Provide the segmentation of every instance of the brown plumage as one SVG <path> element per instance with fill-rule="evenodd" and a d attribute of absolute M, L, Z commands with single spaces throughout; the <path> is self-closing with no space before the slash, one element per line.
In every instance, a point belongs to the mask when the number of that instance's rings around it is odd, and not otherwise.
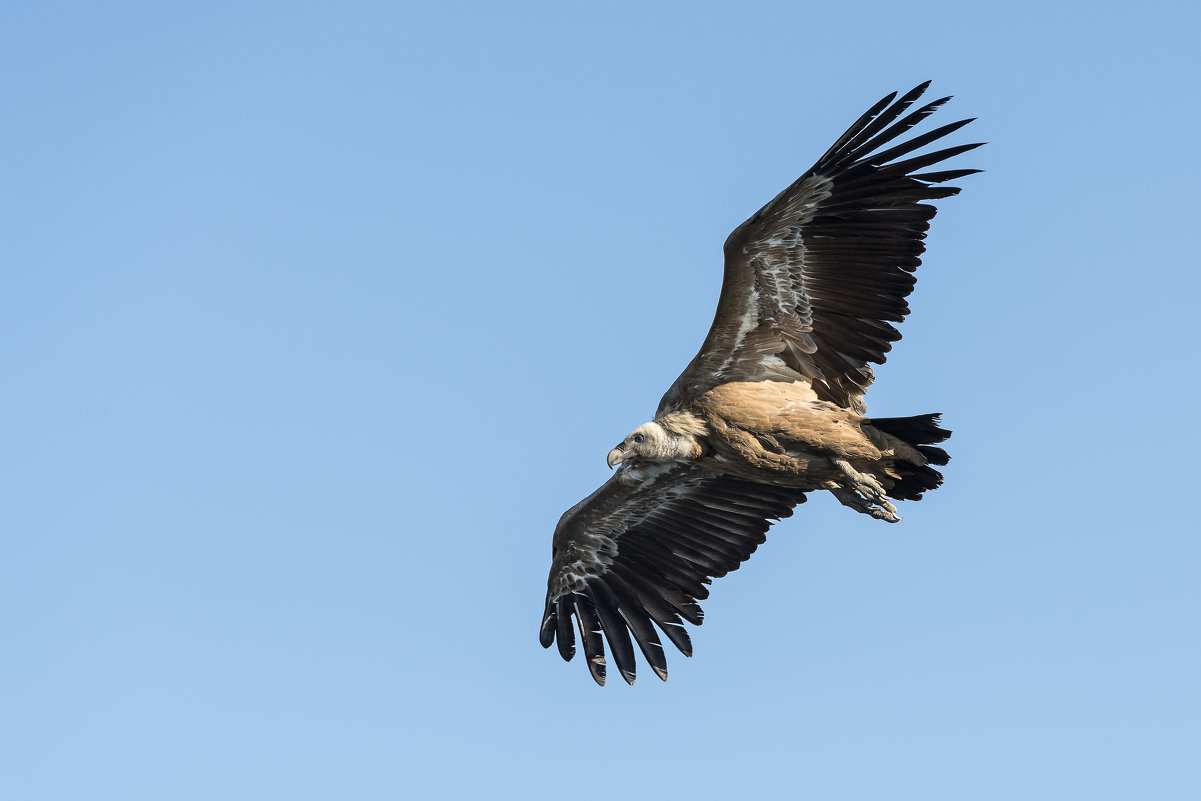
<path fill-rule="evenodd" d="M 737 228 L 725 242 L 725 274 L 715 319 L 700 351 L 663 396 L 654 420 L 635 429 L 607 457 L 616 473 L 598 490 L 564 514 L 555 531 L 547 599 L 540 635 L 545 648 L 557 641 L 564 660 L 575 654 L 574 618 L 592 677 L 603 685 L 606 665 L 602 634 L 622 677 L 635 681 L 635 643 L 659 678 L 666 679 L 666 661 L 659 630 L 687 656 L 692 648 L 683 621 L 700 625 L 709 581 L 739 567 L 763 540 L 772 521 L 788 516 L 810 491 L 824 489 L 855 510 L 892 523 L 899 520 L 893 500 L 915 500 L 941 484 L 947 453 L 935 445 L 948 437 L 936 414 L 897 418 L 868 418 L 862 396 L 875 377 L 869 363 L 883 363 L 905 315 L 934 207 L 926 202 L 959 193 L 943 183 L 978 171 L 969 169 L 922 172 L 929 167 L 980 145 L 959 145 L 920 155 L 910 154 L 971 122 L 961 120 L 909 139 L 896 140 L 950 99 L 945 97 L 908 111 L 928 86 L 926 82 L 897 100 L 895 93 L 881 100 L 856 121 L 809 171 Z"/>

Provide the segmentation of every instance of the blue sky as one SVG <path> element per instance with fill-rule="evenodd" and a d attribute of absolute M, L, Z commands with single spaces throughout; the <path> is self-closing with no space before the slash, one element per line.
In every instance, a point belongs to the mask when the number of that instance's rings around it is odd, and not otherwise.
<path fill-rule="evenodd" d="M 0 366 L 0 543 L 0 796 L 29 799 L 732 798 L 951 799 L 1182 798 L 1201 792 L 1201 599 L 1194 477 L 1196 362 L 1199 13 L 1193 4 L 845 4 L 349 4 L 10 4 L 0 15 L 0 213 Z M 536 644 L 552 531 L 559 514 L 606 479 L 605 452 L 652 411 L 706 333 L 719 288 L 725 234 L 808 167 L 872 101 L 930 78 L 953 101 L 940 118 L 979 117 L 958 139 L 991 143 L 959 161 L 986 170 L 940 207 L 904 334 L 867 399 L 878 416 L 942 411 L 954 432 L 946 484 L 888 527 L 815 495 L 736 573 L 715 583 L 692 659 L 670 656 L 671 680 L 594 687 L 580 661 L 568 665 Z"/>

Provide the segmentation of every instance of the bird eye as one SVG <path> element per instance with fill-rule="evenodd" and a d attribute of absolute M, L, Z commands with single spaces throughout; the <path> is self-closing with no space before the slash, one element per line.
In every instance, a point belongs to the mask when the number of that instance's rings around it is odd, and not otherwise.
<path fill-rule="evenodd" d="M 644 440 L 644 436 L 640 434 L 636 434 L 633 438 L 633 442 L 638 443 L 642 443 Z"/>

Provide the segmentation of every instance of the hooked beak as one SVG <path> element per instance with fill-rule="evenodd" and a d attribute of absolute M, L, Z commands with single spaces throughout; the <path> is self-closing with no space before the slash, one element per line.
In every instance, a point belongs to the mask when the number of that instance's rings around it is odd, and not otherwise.
<path fill-rule="evenodd" d="M 612 469 L 623 461 L 625 457 L 624 448 L 624 442 L 610 451 L 607 456 L 607 465 Z"/>

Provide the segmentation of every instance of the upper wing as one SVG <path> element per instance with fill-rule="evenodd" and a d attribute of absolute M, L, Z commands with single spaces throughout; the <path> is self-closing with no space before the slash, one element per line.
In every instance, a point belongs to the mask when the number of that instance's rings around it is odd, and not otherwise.
<path fill-rule="evenodd" d="M 571 616 L 576 617 L 589 671 L 602 686 L 606 675 L 603 631 L 616 665 L 627 682 L 635 681 L 635 661 L 631 633 L 654 672 L 666 681 L 666 657 L 653 621 L 685 655 L 691 656 L 691 642 L 680 618 L 698 626 L 704 617 L 697 600 L 707 598 L 710 580 L 737 569 L 763 541 L 772 521 L 788 516 L 805 495 L 796 489 L 764 485 L 712 473 L 688 464 L 673 463 L 642 468 L 649 476 L 635 484 L 621 471 L 564 515 L 555 531 L 546 605 L 540 632 L 541 645 L 548 648 L 557 637 L 560 654 L 569 661 L 576 651 Z"/>
<path fill-rule="evenodd" d="M 902 321 L 909 311 L 906 299 L 913 287 L 927 230 L 937 209 L 921 202 L 956 195 L 959 188 L 935 185 L 979 171 L 967 169 L 920 173 L 923 169 L 982 144 L 961 145 L 901 160 L 896 160 L 961 128 L 972 120 L 961 120 L 880 150 L 936 110 L 950 98 L 941 98 L 901 116 L 929 85 L 927 81 L 894 102 L 896 92 L 881 100 L 852 125 L 809 171 L 736 229 L 726 241 L 724 279 L 715 319 L 702 348 L 661 401 L 658 414 L 684 406 L 688 399 L 724 381 L 807 380 L 821 399 L 862 411 L 862 394 L 874 378 L 869 362 L 881 363 L 900 334 L 890 323 Z"/>

